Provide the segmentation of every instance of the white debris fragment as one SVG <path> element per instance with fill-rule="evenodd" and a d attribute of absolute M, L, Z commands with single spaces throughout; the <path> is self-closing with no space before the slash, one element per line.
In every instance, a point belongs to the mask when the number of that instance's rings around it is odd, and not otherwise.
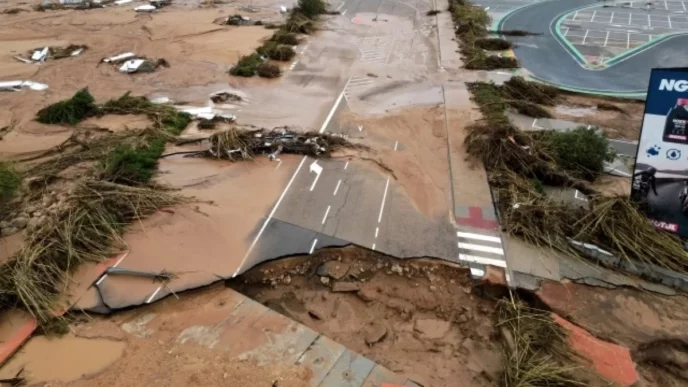
<path fill-rule="evenodd" d="M 163 96 L 162 97 L 158 97 L 150 99 L 151 103 L 158 104 L 168 104 L 172 102 L 169 97 Z"/>
<path fill-rule="evenodd" d="M 72 56 L 72 57 L 80 55 L 83 51 L 85 49 L 81 48 L 78 48 L 80 49 L 75 50 L 72 52 L 71 52 L 70 56 Z"/>
<path fill-rule="evenodd" d="M 31 59 L 31 60 L 36 61 L 44 61 L 47 57 L 49 51 L 49 47 L 46 47 L 41 50 L 37 50 L 32 54 Z"/>
<path fill-rule="evenodd" d="M 23 57 L 16 55 L 18 56 L 14 56 L 14 60 L 15 59 L 22 62 L 28 64 L 30 64 L 35 63 L 31 60 Z"/>
<path fill-rule="evenodd" d="M 280 6 L 280 12 L 283 13 L 287 13 L 288 10 L 286 6 Z"/>
<path fill-rule="evenodd" d="M 133 0 L 118 0 L 114 1 L 114 4 L 118 5 L 122 5 L 127 4 L 133 2 Z"/>
<path fill-rule="evenodd" d="M 153 12 L 157 10 L 158 9 L 154 6 L 149 4 L 147 5 L 142 5 L 134 8 L 135 11 L 138 12 Z"/>
<path fill-rule="evenodd" d="M 124 63 L 119 69 L 120 72 L 127 73 L 135 73 L 139 68 L 145 61 L 144 59 L 132 59 L 134 60 L 129 60 Z"/>
<path fill-rule="evenodd" d="M 112 57 L 103 59 L 103 62 L 110 63 L 117 63 L 117 62 L 131 58 L 135 56 L 135 54 L 131 52 L 126 52 L 128 53 L 125 53 L 113 56 Z"/>
<path fill-rule="evenodd" d="M 37 82 L 29 81 L 6 81 L 4 82 L 0 82 L 0 91 L 18 91 L 23 88 L 27 87 L 33 90 L 42 91 L 48 89 L 48 85 Z"/>

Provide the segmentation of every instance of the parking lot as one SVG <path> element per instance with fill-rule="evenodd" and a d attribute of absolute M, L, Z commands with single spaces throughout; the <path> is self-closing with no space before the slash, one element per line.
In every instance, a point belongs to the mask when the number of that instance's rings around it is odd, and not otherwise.
<path fill-rule="evenodd" d="M 602 64 L 627 51 L 661 38 L 667 35 L 688 32 L 688 12 L 686 12 L 686 1 L 669 1 L 653 2 L 648 8 L 647 2 L 629 2 L 622 5 L 598 7 L 577 11 L 567 14 L 560 26 L 559 32 L 575 47 L 589 64 Z"/>

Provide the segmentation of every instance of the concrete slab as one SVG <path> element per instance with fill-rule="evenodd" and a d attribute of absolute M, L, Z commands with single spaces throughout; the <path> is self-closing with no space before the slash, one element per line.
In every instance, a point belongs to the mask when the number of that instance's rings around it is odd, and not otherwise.
<path fill-rule="evenodd" d="M 319 386 L 324 387 L 337 386 L 344 387 L 360 387 L 375 366 L 374 362 L 356 353 L 346 350 L 340 357 L 323 380 Z"/>
<path fill-rule="evenodd" d="M 345 347 L 324 336 L 319 336 L 306 351 L 302 354 L 300 359 L 295 364 L 303 364 L 309 367 L 313 372 L 313 376 L 309 383 L 313 387 L 318 387 L 346 349 Z"/>

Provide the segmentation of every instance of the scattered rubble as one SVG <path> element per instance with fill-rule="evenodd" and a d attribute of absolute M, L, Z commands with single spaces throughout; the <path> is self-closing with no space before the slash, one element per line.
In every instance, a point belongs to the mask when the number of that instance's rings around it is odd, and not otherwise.
<path fill-rule="evenodd" d="M 42 83 L 31 81 L 5 81 L 0 83 L 0 91 L 19 91 L 24 88 L 28 88 L 32 90 L 39 91 L 43 91 L 48 89 L 48 85 Z"/>
<path fill-rule="evenodd" d="M 42 48 L 38 48 L 30 51 L 24 56 L 16 55 L 18 56 L 13 57 L 19 61 L 29 64 L 34 63 L 41 63 L 51 59 L 61 59 L 69 57 L 74 57 L 80 55 L 89 48 L 85 45 L 73 45 L 71 44 L 65 47 L 51 47 L 47 46 Z"/>
<path fill-rule="evenodd" d="M 160 67 L 170 67 L 169 62 L 163 58 L 152 60 L 143 56 L 139 56 L 131 52 L 127 52 L 103 59 L 102 62 L 114 65 L 119 65 L 119 70 L 120 72 L 129 74 L 141 72 L 153 72 Z"/>
<path fill-rule="evenodd" d="M 210 144 L 206 150 L 182 152 L 177 152 L 163 156 L 164 157 L 182 153 L 189 157 L 205 157 L 223 159 L 232 161 L 253 159 L 257 154 L 266 154 L 270 160 L 278 160 L 280 153 L 307 155 L 313 157 L 329 157 L 331 153 L 343 148 L 364 148 L 363 146 L 351 143 L 347 140 L 347 136 L 335 134 L 322 134 L 314 132 L 300 133 L 285 127 L 270 130 L 260 129 L 241 130 L 234 128 L 216 133 L 205 139 L 200 139 L 196 142 L 206 142 Z M 196 117 L 208 119 L 199 112 Z"/>

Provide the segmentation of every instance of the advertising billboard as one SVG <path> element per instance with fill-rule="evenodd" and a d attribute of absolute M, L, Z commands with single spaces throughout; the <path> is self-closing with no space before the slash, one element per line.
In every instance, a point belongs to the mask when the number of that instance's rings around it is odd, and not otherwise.
<path fill-rule="evenodd" d="M 651 74 L 632 184 L 631 197 L 651 221 L 658 227 L 676 234 L 683 238 L 688 238 L 688 67 L 678 69 L 653 69 Z"/>

